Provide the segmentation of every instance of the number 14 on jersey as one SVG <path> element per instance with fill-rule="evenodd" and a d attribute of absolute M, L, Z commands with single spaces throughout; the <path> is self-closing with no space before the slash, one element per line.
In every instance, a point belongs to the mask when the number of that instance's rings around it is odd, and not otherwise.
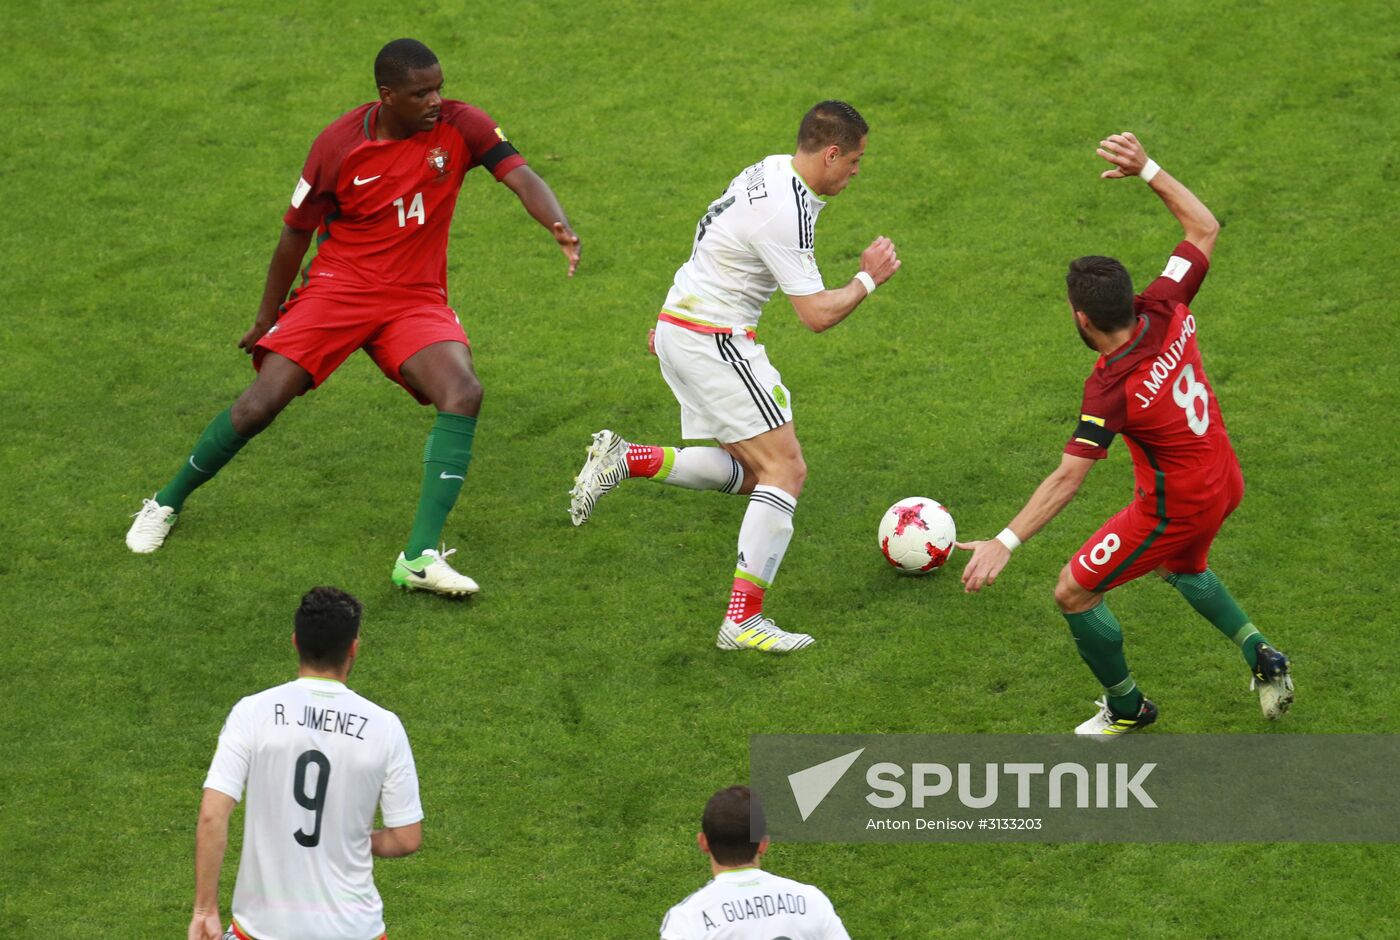
<path fill-rule="evenodd" d="M 414 194 L 406 210 L 404 197 L 400 197 L 393 202 L 398 212 L 398 227 L 405 227 L 408 220 L 416 218 L 420 226 L 424 224 L 425 215 L 422 192 Z"/>

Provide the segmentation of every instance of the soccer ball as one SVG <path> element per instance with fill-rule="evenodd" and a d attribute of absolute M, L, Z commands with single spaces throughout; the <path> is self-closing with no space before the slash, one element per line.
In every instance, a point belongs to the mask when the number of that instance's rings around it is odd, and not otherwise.
<path fill-rule="evenodd" d="M 896 502 L 882 517 L 879 527 L 879 546 L 886 560 L 902 574 L 921 575 L 941 567 L 951 554 L 956 536 L 955 522 L 947 509 L 935 500 L 923 497 L 909 497 Z"/>

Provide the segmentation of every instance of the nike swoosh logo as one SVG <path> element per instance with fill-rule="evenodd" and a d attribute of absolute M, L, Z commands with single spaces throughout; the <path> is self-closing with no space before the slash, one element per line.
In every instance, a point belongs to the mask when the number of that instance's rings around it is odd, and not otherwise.
<path fill-rule="evenodd" d="M 363 179 L 357 176 L 353 180 L 353 184 L 357 186 L 364 185 L 380 178 L 382 174 Z"/>
<path fill-rule="evenodd" d="M 444 471 L 440 475 L 440 479 L 453 479 L 464 480 L 464 476 L 446 474 Z"/>
<path fill-rule="evenodd" d="M 1099 573 L 1098 569 L 1092 566 L 1085 560 L 1085 557 L 1082 553 L 1078 558 L 1079 563 L 1085 567 L 1089 571 L 1096 574 Z"/>

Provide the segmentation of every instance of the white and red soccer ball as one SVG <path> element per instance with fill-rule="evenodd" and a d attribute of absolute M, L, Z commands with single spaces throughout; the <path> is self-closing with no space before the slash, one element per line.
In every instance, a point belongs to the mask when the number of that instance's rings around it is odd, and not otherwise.
<path fill-rule="evenodd" d="M 886 560 L 902 574 L 922 575 L 941 567 L 952 553 L 956 536 L 955 522 L 947 509 L 935 500 L 923 497 L 909 497 L 898 501 L 885 512 L 879 525 L 879 546 Z"/>

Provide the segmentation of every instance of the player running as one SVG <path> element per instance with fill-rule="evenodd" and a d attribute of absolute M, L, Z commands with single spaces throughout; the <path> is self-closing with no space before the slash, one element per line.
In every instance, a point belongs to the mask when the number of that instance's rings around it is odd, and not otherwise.
<path fill-rule="evenodd" d="M 404 857 L 420 849 L 422 812 L 416 770 L 408 739 L 397 716 L 349 690 L 345 685 L 358 652 L 362 606 L 353 596 L 331 587 L 317 587 L 305 594 L 295 615 L 293 639 L 300 663 L 296 680 L 239 700 L 226 720 L 205 782 L 196 838 L 194 911 L 188 933 L 189 940 L 365 940 L 385 935 L 382 903 L 372 877 L 372 857 Z M 218 908 L 219 881 L 232 809 L 247 788 L 241 859 L 232 901 L 232 925 L 224 935 Z M 373 829 L 376 806 L 381 810 L 384 828 Z"/>
<path fill-rule="evenodd" d="M 827 896 L 816 887 L 762 871 L 761 860 L 771 844 L 766 834 L 758 843 L 751 841 L 751 824 L 766 832 L 763 808 L 747 787 L 735 786 L 716 792 L 706 804 L 697 841 L 701 852 L 708 857 L 714 879 L 669 910 L 660 927 L 660 940 L 770 940 L 775 937 L 790 940 L 849 940 L 849 935 Z"/>
<path fill-rule="evenodd" d="M 1220 225 L 1199 198 L 1153 162 L 1131 132 L 1101 140 L 1097 154 L 1113 165 L 1102 178 L 1142 177 L 1182 225 L 1185 237 L 1174 250 L 1162 274 L 1136 297 L 1127 270 L 1115 259 L 1093 256 L 1073 260 L 1066 277 L 1069 305 L 1081 339 L 1100 356 L 1085 386 L 1080 418 L 1057 469 L 1047 477 L 1008 526 L 992 540 L 957 544 L 974 552 L 961 578 L 969 593 L 995 582 L 1016 547 L 1037 533 L 1069 503 L 1090 470 L 1118 434 L 1125 438 L 1134 464 L 1137 498 L 1090 537 L 1060 573 L 1054 595 L 1085 662 L 1106 690 L 1096 715 L 1075 728 L 1082 735 L 1116 735 L 1138 730 L 1156 721 L 1157 710 L 1138 688 L 1125 662 L 1121 627 L 1103 599 L 1105 592 L 1153 571 L 1181 592 L 1191 606 L 1238 646 L 1251 671 L 1265 717 L 1280 719 L 1295 698 L 1289 662 L 1256 628 L 1206 562 L 1212 540 L 1243 497 L 1243 477 L 1197 345 L 1197 321 L 1189 306 L 1206 275 Z"/>
<path fill-rule="evenodd" d="M 576 526 L 588 520 L 599 498 L 627 478 L 643 477 L 678 487 L 751 495 L 740 530 L 731 598 L 716 641 L 719 649 L 786 653 L 814 643 L 810 635 L 783 631 L 763 615 L 764 596 L 775 577 L 793 533 L 792 519 L 807 471 L 794 429 L 791 395 L 755 335 L 762 307 L 781 287 L 803 324 L 816 333 L 838 324 L 901 265 L 888 238 L 879 237 L 862 253 L 860 272 L 841 288 L 826 290 L 813 253 L 814 227 L 825 197 L 841 192 L 857 172 L 867 143 L 868 125 L 856 110 L 844 102 L 828 100 L 813 106 L 800 123 L 796 155 L 771 155 L 738 174 L 698 222 L 691 258 L 679 268 L 658 319 L 652 343 L 665 379 L 681 406 L 681 436 L 686 439 L 714 439 L 720 447 L 667 447 L 631 444 L 610 429 L 597 432 L 571 493 L 571 519 Z"/>
<path fill-rule="evenodd" d="M 323 383 L 355 349 L 364 349 L 387 376 L 439 412 L 425 446 L 423 480 L 417 512 L 403 552 L 393 566 L 392 579 L 398 586 L 450 595 L 475 594 L 478 584 L 448 565 L 449 551 L 438 549 L 441 532 L 466 478 L 482 395 L 466 337 L 446 293 L 446 249 L 454 207 L 466 173 L 479 164 L 512 189 L 530 215 L 548 229 L 566 255 L 571 277 L 579 261 L 579 242 L 553 192 L 526 163 L 491 117 L 473 105 L 442 97 L 443 72 L 434 53 L 415 39 L 388 42 L 374 61 L 379 100 L 359 106 L 331 123 L 314 142 L 284 218 L 284 228 L 269 267 L 264 294 L 254 324 L 238 344 L 252 355 L 257 377 L 234 404 L 210 422 L 177 475 L 142 506 L 125 539 L 130 550 L 145 554 L 160 548 L 192 491 L 209 480 L 296 397 Z M 300 288 L 287 293 L 317 229 L 317 254 L 304 273 Z"/>

